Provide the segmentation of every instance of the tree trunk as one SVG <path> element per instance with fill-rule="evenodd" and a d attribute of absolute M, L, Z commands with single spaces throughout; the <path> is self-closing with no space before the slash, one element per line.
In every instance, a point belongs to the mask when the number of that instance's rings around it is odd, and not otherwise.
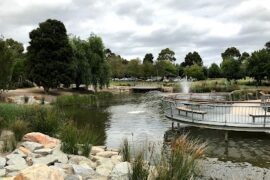
<path fill-rule="evenodd" d="M 48 95 L 49 91 L 50 88 L 46 86 L 43 86 L 43 88 L 46 95 L 47 93 Z"/>

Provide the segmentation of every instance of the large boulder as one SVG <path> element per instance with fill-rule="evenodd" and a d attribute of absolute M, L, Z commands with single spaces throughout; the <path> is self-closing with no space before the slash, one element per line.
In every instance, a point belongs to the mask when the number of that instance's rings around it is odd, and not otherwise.
<path fill-rule="evenodd" d="M 6 164 L 6 158 L 0 157 L 0 169 L 2 169 Z"/>
<path fill-rule="evenodd" d="M 34 165 L 25 169 L 21 171 L 15 176 L 14 180 L 64 180 L 64 173 L 60 169 L 54 168 L 49 167 L 43 164 L 44 165 Z"/>
<path fill-rule="evenodd" d="M 131 164 L 127 162 L 122 162 L 118 164 L 116 164 L 111 173 L 111 179 L 114 180 L 129 180 L 132 173 L 132 171 Z"/>
<path fill-rule="evenodd" d="M 23 142 L 21 145 L 32 152 L 36 151 L 34 150 L 42 149 L 44 146 L 42 144 L 34 142 L 28 141 L 27 142 Z"/>
<path fill-rule="evenodd" d="M 83 165 L 76 165 L 74 164 L 72 165 L 75 176 L 76 175 L 82 176 L 84 178 L 90 178 L 97 175 L 96 174 L 96 173 L 92 168 L 85 164 Z"/>
<path fill-rule="evenodd" d="M 55 138 L 53 138 L 47 135 L 37 132 L 32 132 L 30 133 L 29 133 L 23 136 L 22 140 L 25 141 L 27 141 L 39 143 L 43 145 L 44 147 L 49 148 L 54 148 L 58 146 L 60 146 L 60 140 L 59 140 Z"/>

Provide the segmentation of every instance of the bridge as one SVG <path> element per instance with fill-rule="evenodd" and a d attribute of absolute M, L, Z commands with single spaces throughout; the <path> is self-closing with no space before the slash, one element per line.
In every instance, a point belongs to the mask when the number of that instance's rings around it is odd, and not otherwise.
<path fill-rule="evenodd" d="M 261 99 L 254 100 L 236 101 L 226 100 L 223 95 L 218 95 L 212 96 L 208 94 L 188 94 L 184 95 L 182 94 L 180 95 L 176 95 L 173 97 L 168 97 L 163 100 L 163 107 L 166 117 L 172 120 L 173 122 L 182 123 L 197 127 L 215 129 L 229 131 L 237 131 L 260 132 L 270 132 L 270 96 L 266 95 L 262 96 Z"/>

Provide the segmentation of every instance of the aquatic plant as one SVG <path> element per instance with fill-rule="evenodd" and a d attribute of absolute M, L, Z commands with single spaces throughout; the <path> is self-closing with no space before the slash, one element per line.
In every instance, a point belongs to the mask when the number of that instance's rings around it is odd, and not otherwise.
<path fill-rule="evenodd" d="M 128 139 L 125 138 L 123 141 L 123 144 L 121 148 L 121 153 L 123 161 L 125 161 L 130 162 L 131 158 L 131 154 L 130 147 L 128 140 Z"/>
<path fill-rule="evenodd" d="M 150 166 L 149 165 L 144 158 L 144 152 L 139 152 L 136 156 L 132 162 L 132 173 L 133 171 L 131 178 L 133 180 L 146 180 L 148 179 L 149 171 Z"/>
<path fill-rule="evenodd" d="M 78 107 L 86 107 L 97 106 L 97 100 L 96 96 L 91 94 L 92 95 L 66 95 L 57 97 L 56 101 L 54 103 L 55 106 L 58 107 L 62 108 L 67 106 Z"/>

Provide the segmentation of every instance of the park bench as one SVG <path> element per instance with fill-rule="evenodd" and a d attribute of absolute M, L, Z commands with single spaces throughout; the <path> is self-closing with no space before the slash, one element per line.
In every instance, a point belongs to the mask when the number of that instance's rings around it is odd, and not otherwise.
<path fill-rule="evenodd" d="M 270 117 L 270 114 L 249 114 L 249 116 L 251 116 L 254 124 L 255 122 L 255 118 L 259 118 L 266 117 L 264 118 L 269 117 Z"/>
<path fill-rule="evenodd" d="M 189 108 L 185 107 L 176 107 L 177 111 L 178 109 L 179 116 L 181 111 L 182 111 L 186 113 L 186 115 L 187 117 L 188 113 L 201 114 L 202 115 L 202 119 L 204 119 L 204 115 L 208 113 L 205 111 L 197 110 L 193 110 Z"/>

